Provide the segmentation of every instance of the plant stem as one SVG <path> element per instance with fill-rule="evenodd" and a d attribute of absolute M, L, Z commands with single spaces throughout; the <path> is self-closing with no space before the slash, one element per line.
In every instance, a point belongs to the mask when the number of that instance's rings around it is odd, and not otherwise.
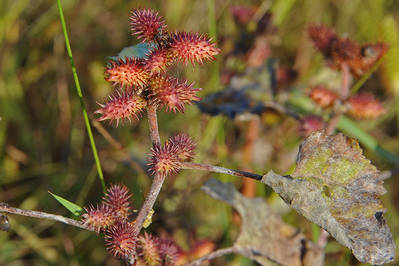
<path fill-rule="evenodd" d="M 227 168 L 206 164 L 187 162 L 182 162 L 181 168 L 183 169 L 187 169 L 202 170 L 213 172 L 226 174 L 234 176 L 252 178 L 250 179 L 261 180 L 263 176 L 260 175 L 244 171 L 236 170 L 232 170 Z"/>
<path fill-rule="evenodd" d="M 215 258 L 235 252 L 235 248 L 233 247 L 227 247 L 229 248 L 225 248 L 217 250 L 195 260 L 184 265 L 187 266 L 195 266 L 199 265 L 203 262 L 214 259 Z"/>
<path fill-rule="evenodd" d="M 159 134 L 157 118 L 156 107 L 151 105 L 147 107 L 148 118 L 150 133 L 150 135 L 152 142 L 153 145 L 160 145 L 160 138 Z"/>
<path fill-rule="evenodd" d="M 322 229 L 321 230 L 320 235 L 317 243 L 321 248 L 325 248 L 326 244 L 327 246 L 328 239 L 330 235 L 329 234 L 326 230 Z"/>
<path fill-rule="evenodd" d="M 349 66 L 345 63 L 344 62 L 341 66 L 342 74 L 341 94 L 341 98 L 342 100 L 346 100 L 348 98 L 350 91 L 350 71 Z"/>
<path fill-rule="evenodd" d="M 82 89 L 81 89 L 79 80 L 72 54 L 72 52 L 66 27 L 65 19 L 64 18 L 61 0 L 57 0 L 57 4 L 61 23 L 68 55 L 70 62 L 74 79 L 76 88 L 82 110 L 84 119 L 92 150 L 95 161 L 98 174 L 102 187 L 103 191 L 107 190 L 106 189 L 102 170 L 96 147 L 91 128 L 85 104 L 83 98 Z"/>
<path fill-rule="evenodd" d="M 166 176 L 156 173 L 154 178 L 149 192 L 144 202 L 136 219 L 134 226 L 135 232 L 137 236 L 139 234 L 145 220 L 152 209 L 159 194 Z M 158 128 L 157 116 L 156 111 L 156 106 L 148 106 L 147 109 L 149 125 L 150 133 L 151 138 L 153 145 L 160 145 L 160 138 Z"/>
<path fill-rule="evenodd" d="M 342 75 L 341 92 L 341 102 L 338 102 L 341 106 L 343 101 L 344 103 L 349 96 L 350 92 L 349 87 L 350 89 L 350 71 L 349 67 L 346 63 L 342 63 L 344 64 L 341 64 Z M 333 134 L 337 126 L 338 122 L 341 118 L 343 114 L 341 110 L 339 110 L 334 113 L 333 114 L 326 128 L 326 134 L 330 135 Z"/>
<path fill-rule="evenodd" d="M 338 122 L 341 118 L 342 117 L 342 113 L 338 113 L 336 114 L 335 114 L 331 117 L 329 122 L 326 128 L 326 134 L 329 135 L 333 134 L 337 126 Z"/>
<path fill-rule="evenodd" d="M 0 202 L 0 212 L 14 214 L 18 215 L 31 217 L 35 218 L 51 220 L 59 222 L 81 228 L 86 230 L 93 231 L 95 231 L 94 230 L 85 225 L 78 221 L 58 215 L 51 214 L 43 212 L 27 210 L 20 209 L 8 206 L 5 202 Z"/>

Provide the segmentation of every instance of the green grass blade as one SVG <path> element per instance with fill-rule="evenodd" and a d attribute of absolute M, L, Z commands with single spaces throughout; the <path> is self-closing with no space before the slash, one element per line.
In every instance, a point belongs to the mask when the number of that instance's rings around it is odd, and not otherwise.
<path fill-rule="evenodd" d="M 83 96 L 79 81 L 78 76 L 73 58 L 70 44 L 65 21 L 62 7 L 61 0 L 57 0 L 57 4 L 59 12 L 60 19 L 65 40 L 68 56 L 70 60 L 73 75 L 76 87 L 77 92 L 82 110 L 85 123 L 90 142 L 94 157 L 99 178 L 102 186 L 103 192 L 106 189 L 102 170 L 96 147 L 91 128 L 85 104 L 83 98 Z"/>
<path fill-rule="evenodd" d="M 378 68 L 382 63 L 385 57 L 386 56 L 382 56 L 373 66 L 370 70 L 359 79 L 350 90 L 352 94 L 355 94 L 363 85 Z"/>
<path fill-rule="evenodd" d="M 74 203 L 71 202 L 59 196 L 54 194 L 49 191 L 47 192 L 52 195 L 55 199 L 67 209 L 74 215 L 77 216 L 79 216 L 83 210 L 83 208 Z"/>
<path fill-rule="evenodd" d="M 353 121 L 347 117 L 342 116 L 337 125 L 337 128 L 349 135 L 358 139 L 360 143 L 361 143 L 368 148 L 372 150 L 388 161 L 397 165 L 399 165 L 399 157 L 396 155 L 384 149 L 378 144 L 377 140 L 367 133 L 362 129 Z"/>

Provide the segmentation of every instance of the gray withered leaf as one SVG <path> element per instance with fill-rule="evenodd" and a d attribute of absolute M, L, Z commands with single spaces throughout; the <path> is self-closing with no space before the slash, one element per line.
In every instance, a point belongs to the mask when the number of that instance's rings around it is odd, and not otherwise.
<path fill-rule="evenodd" d="M 302 265 L 313 266 L 318 266 L 323 265 L 324 255 L 323 249 L 309 240 L 296 228 L 283 222 L 280 216 L 272 210 L 266 202 L 261 198 L 248 198 L 239 193 L 232 184 L 226 184 L 214 179 L 209 179 L 202 188 L 207 194 L 217 199 L 224 201 L 236 209 L 242 218 L 241 231 L 234 244 L 234 251 L 242 255 L 250 258 L 262 265 L 277 265 L 298 266 Z"/>
<path fill-rule="evenodd" d="M 319 225 L 327 231 L 339 242 L 352 250 L 354 255 L 359 261 L 378 265 L 390 262 L 394 259 L 395 244 L 388 226 L 383 217 L 385 211 L 378 197 L 385 193 L 379 171 L 364 156 L 356 140 L 352 139 L 341 134 L 333 136 L 327 136 L 323 130 L 312 134 L 302 143 L 298 155 L 296 169 L 291 176 L 280 176 L 271 171 L 262 178 L 262 182 L 273 188 L 291 207 L 311 221 Z"/>

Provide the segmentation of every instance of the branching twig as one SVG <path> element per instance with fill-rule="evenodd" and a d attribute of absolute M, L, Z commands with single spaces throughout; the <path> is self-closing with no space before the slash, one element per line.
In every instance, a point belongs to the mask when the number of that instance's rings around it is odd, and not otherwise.
<path fill-rule="evenodd" d="M 81 228 L 86 230 L 93 231 L 95 231 L 94 230 L 85 225 L 78 221 L 58 215 L 51 214 L 43 212 L 27 210 L 20 209 L 8 206 L 6 203 L 0 202 L 0 212 L 20 215 L 25 216 L 42 219 L 46 219 L 55 221 Z"/>
<path fill-rule="evenodd" d="M 234 176 L 252 178 L 250 179 L 261 180 L 263 176 L 260 175 L 244 171 L 236 170 L 232 170 L 227 168 L 206 164 L 187 162 L 183 162 L 181 166 L 183 170 L 184 169 L 188 169 L 203 170 L 213 172 L 226 174 Z"/>
<path fill-rule="evenodd" d="M 137 217 L 134 225 L 135 233 L 138 235 L 142 227 L 145 220 L 152 209 L 158 196 L 163 184 L 164 180 L 165 180 L 165 176 L 157 173 L 154 178 L 149 192 L 141 208 Z M 158 128 L 157 116 L 156 111 L 156 107 L 150 105 L 147 109 L 149 125 L 150 130 L 150 134 L 153 145 L 160 145 L 160 138 Z"/>
<path fill-rule="evenodd" d="M 201 264 L 202 262 L 214 259 L 215 258 L 225 255 L 236 252 L 234 247 L 227 247 L 229 248 L 225 248 L 217 250 L 195 260 L 184 265 L 187 266 L 196 266 Z"/>

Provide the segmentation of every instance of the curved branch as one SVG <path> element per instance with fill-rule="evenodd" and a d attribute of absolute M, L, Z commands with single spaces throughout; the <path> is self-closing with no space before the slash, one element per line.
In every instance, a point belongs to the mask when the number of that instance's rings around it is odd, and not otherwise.
<path fill-rule="evenodd" d="M 24 216 L 32 217 L 34 218 L 51 220 L 59 222 L 77 227 L 90 231 L 94 231 L 96 230 L 90 228 L 79 221 L 61 216 L 37 211 L 25 210 L 12 207 L 11 207 L 7 204 L 3 202 L 0 202 L 0 212 L 19 215 Z"/>
<path fill-rule="evenodd" d="M 139 234 L 145 220 L 149 214 L 153 207 L 162 187 L 163 183 L 166 177 L 157 173 L 154 178 L 151 187 L 141 208 L 134 224 L 135 233 L 138 235 Z M 156 111 L 156 107 L 151 105 L 147 107 L 148 118 L 150 131 L 151 140 L 154 146 L 156 145 L 160 145 L 160 138 L 158 128 L 157 116 Z"/>
<path fill-rule="evenodd" d="M 236 170 L 234 170 L 222 167 L 199 163 L 186 162 L 182 162 L 181 164 L 181 168 L 184 169 L 188 169 L 203 170 L 213 172 L 226 174 L 234 176 L 252 178 L 250 179 L 260 180 L 262 179 L 262 175 L 260 175 L 244 171 Z"/>

